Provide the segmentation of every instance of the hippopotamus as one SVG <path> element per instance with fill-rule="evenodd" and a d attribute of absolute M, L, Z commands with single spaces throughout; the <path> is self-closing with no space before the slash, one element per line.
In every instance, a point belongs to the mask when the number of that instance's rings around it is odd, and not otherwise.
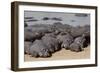
<path fill-rule="evenodd" d="M 48 49 L 48 47 L 44 44 L 42 40 L 35 40 L 30 48 L 30 50 L 29 50 L 32 57 L 50 57 L 51 55 L 51 54 Z"/>
<path fill-rule="evenodd" d="M 29 54 L 29 49 L 32 44 L 32 42 L 26 41 L 24 43 L 24 52 L 25 54 Z"/>
<path fill-rule="evenodd" d="M 47 46 L 48 46 L 49 51 L 52 53 L 61 49 L 60 46 L 59 42 L 55 37 L 50 35 L 51 36 L 47 35 L 49 36 L 43 36 L 42 39 L 43 43 Z"/>
<path fill-rule="evenodd" d="M 90 26 L 88 25 L 86 26 L 82 26 L 72 27 L 70 30 L 71 35 L 76 38 L 77 37 L 82 36 L 84 34 L 89 36 L 90 34 Z M 88 33 L 87 34 L 87 32 L 88 32 Z"/>
<path fill-rule="evenodd" d="M 74 44 L 73 42 L 70 46 L 70 50 L 75 52 L 79 52 L 82 51 L 81 47 L 78 45 L 80 44 L 78 44 L 74 42 Z"/>
<path fill-rule="evenodd" d="M 84 47 L 87 47 L 90 43 L 90 31 L 84 33 L 86 41 L 85 42 Z"/>
<path fill-rule="evenodd" d="M 39 39 L 45 34 L 43 34 L 40 32 L 32 31 L 31 27 L 30 29 L 24 29 L 24 39 L 25 41 L 29 41 L 33 42 L 35 39 Z"/>
<path fill-rule="evenodd" d="M 65 39 L 64 40 L 66 33 L 62 33 L 62 32 L 58 35 L 57 36 L 57 40 L 60 41 L 58 42 L 62 44 Z"/>
<path fill-rule="evenodd" d="M 29 26 L 24 28 L 24 37 L 25 41 L 34 41 L 36 39 L 41 39 L 41 37 L 48 33 L 50 33 L 54 32 L 54 29 L 51 28 L 50 25 L 46 26 L 45 25 L 41 25 L 37 24 L 39 25 Z"/>
<path fill-rule="evenodd" d="M 83 34 L 82 36 L 75 38 L 74 42 L 78 44 L 80 44 L 78 45 L 82 48 L 84 48 L 85 43 L 86 39 L 85 40 L 85 35 Z"/>
<path fill-rule="evenodd" d="M 56 38 L 56 34 L 54 33 L 47 33 L 43 36 L 45 37 L 49 37 Z"/>
<path fill-rule="evenodd" d="M 86 39 L 85 39 L 84 35 L 76 38 L 75 38 L 74 42 L 70 45 L 70 50 L 73 51 L 78 52 L 83 50 Z"/>
<path fill-rule="evenodd" d="M 55 30 L 53 33 L 57 36 L 58 35 L 61 33 L 59 30 Z"/>
<path fill-rule="evenodd" d="M 57 38 L 61 44 L 61 46 L 62 48 L 69 49 L 70 45 L 73 41 L 74 40 L 72 36 L 68 33 L 63 34 L 65 33 L 58 35 Z"/>

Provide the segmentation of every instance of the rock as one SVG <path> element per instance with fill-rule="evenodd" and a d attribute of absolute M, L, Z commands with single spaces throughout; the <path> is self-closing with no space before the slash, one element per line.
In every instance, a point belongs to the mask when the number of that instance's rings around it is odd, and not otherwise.
<path fill-rule="evenodd" d="M 75 14 L 75 16 L 80 17 L 87 17 L 88 15 L 89 14 L 79 13 L 81 14 L 77 13 L 79 14 Z"/>
<path fill-rule="evenodd" d="M 41 20 L 49 20 L 51 18 L 47 17 L 45 17 Z"/>
<path fill-rule="evenodd" d="M 50 19 L 52 20 L 59 21 L 63 21 L 62 20 L 61 18 L 54 17 L 52 18 Z"/>

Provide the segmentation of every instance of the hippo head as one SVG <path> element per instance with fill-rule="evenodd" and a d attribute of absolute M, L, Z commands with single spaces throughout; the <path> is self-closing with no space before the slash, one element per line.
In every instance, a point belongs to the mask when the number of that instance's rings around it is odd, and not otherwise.
<path fill-rule="evenodd" d="M 83 50 L 80 48 L 71 48 L 70 50 L 74 52 L 79 52 Z"/>
<path fill-rule="evenodd" d="M 44 50 L 43 50 L 39 52 L 39 56 L 42 57 L 50 57 L 51 55 L 48 51 Z"/>
<path fill-rule="evenodd" d="M 67 42 L 63 42 L 61 46 L 61 48 L 65 48 L 67 50 L 70 48 L 70 44 Z"/>
<path fill-rule="evenodd" d="M 70 46 L 70 50 L 75 52 L 79 52 L 83 50 L 81 47 L 79 47 L 81 46 L 76 43 L 72 43 Z"/>

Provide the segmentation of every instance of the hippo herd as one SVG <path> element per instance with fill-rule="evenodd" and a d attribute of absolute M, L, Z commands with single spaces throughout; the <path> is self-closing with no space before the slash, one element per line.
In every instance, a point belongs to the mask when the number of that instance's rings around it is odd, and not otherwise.
<path fill-rule="evenodd" d="M 89 25 L 79 26 L 73 27 L 75 26 L 71 26 L 67 24 L 62 24 L 58 22 L 59 23 L 55 23 L 52 25 L 40 24 L 29 26 L 25 23 L 24 30 L 24 53 L 27 54 L 31 55 L 33 57 L 41 57 L 45 58 L 47 57 L 51 57 L 53 53 L 54 53 L 61 50 L 62 49 L 71 50 L 69 51 L 75 52 L 79 52 L 84 50 L 83 48 L 88 46 L 90 43 L 90 27 Z"/>

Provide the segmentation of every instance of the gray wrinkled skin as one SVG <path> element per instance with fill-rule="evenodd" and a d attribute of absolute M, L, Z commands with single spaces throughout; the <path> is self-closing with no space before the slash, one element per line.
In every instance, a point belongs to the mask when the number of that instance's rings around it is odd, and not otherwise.
<path fill-rule="evenodd" d="M 61 32 L 65 32 L 66 30 L 66 32 L 72 27 L 70 25 L 61 23 L 62 22 L 56 22 L 52 25 L 54 29 L 60 31 Z"/>
<path fill-rule="evenodd" d="M 86 39 L 84 37 L 84 35 L 76 38 L 75 38 L 74 42 L 70 45 L 70 50 L 73 51 L 78 52 L 83 50 Z"/>
<path fill-rule="evenodd" d="M 78 52 L 82 51 L 81 47 L 76 43 L 72 43 L 70 46 L 70 50 L 74 52 Z"/>
<path fill-rule="evenodd" d="M 76 38 L 77 37 L 84 35 L 82 34 L 90 35 L 90 26 L 85 26 L 81 27 L 72 27 L 70 30 L 71 35 Z"/>
<path fill-rule="evenodd" d="M 85 35 L 75 38 L 74 42 L 78 44 L 81 48 L 84 48 L 84 45 L 86 40 L 84 36 Z"/>
<path fill-rule="evenodd" d="M 56 38 L 56 34 L 54 33 L 47 33 L 43 36 L 45 37 L 49 37 Z"/>
<path fill-rule="evenodd" d="M 27 41 L 31 41 L 32 43 L 35 39 L 39 39 L 44 35 L 40 32 L 34 32 L 30 29 L 25 29 L 24 32 L 24 40 Z"/>
<path fill-rule="evenodd" d="M 51 55 L 48 50 L 48 47 L 41 41 L 43 40 L 35 40 L 31 47 L 30 48 L 30 52 L 31 56 L 36 57 L 50 57 Z"/>
<path fill-rule="evenodd" d="M 69 50 L 71 42 L 70 44 L 69 42 L 65 40 L 64 42 L 63 40 L 63 44 L 62 42 L 61 47 L 67 49 L 65 50 Z"/>
<path fill-rule="evenodd" d="M 57 38 L 61 44 L 61 47 L 67 49 L 69 49 L 70 45 L 73 41 L 74 40 L 72 36 L 68 33 L 64 34 L 61 34 L 57 36 Z"/>
<path fill-rule="evenodd" d="M 57 39 L 51 36 L 44 36 L 42 37 L 43 43 L 47 46 L 48 46 L 49 51 L 52 53 L 60 49 L 60 47 L 59 43 Z"/>
<path fill-rule="evenodd" d="M 55 30 L 54 33 L 56 36 L 61 33 L 60 32 L 59 30 Z"/>
<path fill-rule="evenodd" d="M 90 27 L 89 25 L 83 26 L 76 26 L 76 27 L 61 23 L 62 22 L 55 22 L 54 24 L 50 24 L 46 25 L 47 24 L 40 24 L 42 23 L 38 24 L 30 25 L 28 27 L 28 23 L 27 26 L 25 23 L 24 32 L 24 36 L 25 44 L 24 42 L 25 46 L 24 44 L 25 53 L 30 54 L 32 55 L 30 56 L 37 57 L 50 57 L 52 54 L 53 53 L 61 49 L 62 48 L 68 49 L 72 51 L 78 52 L 84 50 L 81 48 L 84 48 L 84 45 L 88 46 L 90 42 Z M 49 18 L 44 19 L 46 20 Z M 29 44 L 31 43 L 32 45 Z M 83 35 L 84 33 L 84 37 Z"/>
<path fill-rule="evenodd" d="M 86 42 L 85 40 L 84 47 L 87 47 L 90 43 L 90 30 L 89 32 L 85 32 L 84 36 L 85 34 L 85 36 Z"/>
<path fill-rule="evenodd" d="M 24 44 L 24 52 L 25 54 L 29 54 L 29 49 L 32 44 L 31 42 L 25 41 Z"/>
<path fill-rule="evenodd" d="M 41 39 L 41 37 L 48 33 L 54 32 L 54 29 L 50 29 L 52 28 L 48 26 L 47 28 L 47 26 L 35 25 L 33 26 L 29 26 L 24 28 L 24 40 L 27 41 L 32 41 L 32 42 L 36 39 Z"/>

